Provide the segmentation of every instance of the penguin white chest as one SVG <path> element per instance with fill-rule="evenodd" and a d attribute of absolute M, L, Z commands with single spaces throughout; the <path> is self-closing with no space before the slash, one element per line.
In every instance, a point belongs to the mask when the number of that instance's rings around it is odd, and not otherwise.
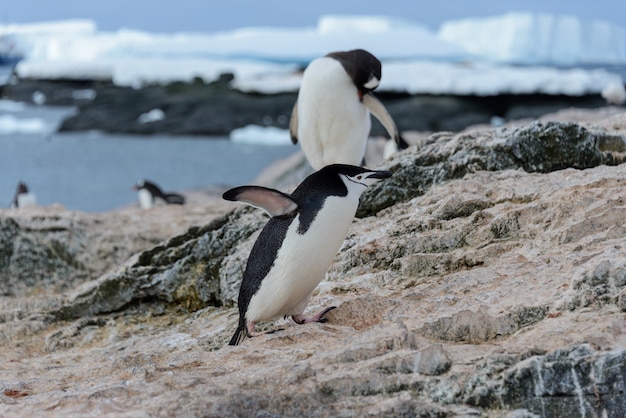
<path fill-rule="evenodd" d="M 338 60 L 326 57 L 314 60 L 305 70 L 298 97 L 298 137 L 304 152 L 314 168 L 319 169 L 332 163 L 361 164 L 370 130 L 371 123 L 369 110 L 360 101 L 357 88 Z"/>
<path fill-rule="evenodd" d="M 20 193 L 17 197 L 17 207 L 22 208 L 24 207 L 35 206 L 37 205 L 37 200 L 36 196 L 32 193 Z"/>
<path fill-rule="evenodd" d="M 153 199 L 152 195 L 148 190 L 144 189 L 140 189 L 138 192 L 138 198 L 140 206 L 143 209 L 150 209 L 153 205 Z"/>
<path fill-rule="evenodd" d="M 303 312 L 314 289 L 321 281 L 344 241 L 355 214 L 358 203 L 358 198 L 336 197 L 328 197 L 306 232 L 302 234 L 298 232 L 300 223 L 297 217 L 290 225 L 273 265 L 256 294 L 251 298 L 246 315 L 247 320 L 256 322 L 275 318 L 286 315 L 299 314 Z"/>

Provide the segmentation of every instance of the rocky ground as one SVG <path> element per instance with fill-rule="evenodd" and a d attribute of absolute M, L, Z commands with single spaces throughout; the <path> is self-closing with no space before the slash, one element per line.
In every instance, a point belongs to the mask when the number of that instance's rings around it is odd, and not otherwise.
<path fill-rule="evenodd" d="M 347 240 L 310 304 L 310 312 L 335 304 L 328 323 L 300 325 L 282 319 L 265 327 L 282 326 L 284 331 L 243 341 L 239 347 L 226 346 L 237 322 L 236 297 L 247 254 L 265 218 L 261 211 L 202 196 L 185 207 L 159 207 L 146 212 L 133 207 L 111 214 L 83 214 L 56 208 L 0 211 L 0 282 L 5 290 L 0 302 L 0 416 L 192 416 L 345 416 L 624 417 L 626 413 L 626 115 L 622 107 L 592 111 L 568 111 L 500 128 L 476 127 L 457 134 L 443 132 L 427 136 L 407 135 L 413 146 L 380 164 L 395 174 L 366 193 Z M 307 174 L 297 156 L 263 177 L 266 184 L 276 179 L 286 185 L 285 171 L 294 179 Z"/>

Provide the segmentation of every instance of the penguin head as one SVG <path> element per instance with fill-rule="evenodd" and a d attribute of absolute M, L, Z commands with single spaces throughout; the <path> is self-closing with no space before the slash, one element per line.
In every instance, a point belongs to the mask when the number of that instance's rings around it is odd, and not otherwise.
<path fill-rule="evenodd" d="M 24 182 L 20 181 L 17 186 L 17 193 L 20 194 L 28 193 L 29 191 L 27 186 Z"/>
<path fill-rule="evenodd" d="M 372 54 L 362 49 L 328 53 L 327 56 L 335 59 L 341 63 L 345 71 L 349 75 L 357 89 L 360 99 L 364 95 L 369 93 L 378 87 L 382 76 L 382 66 L 380 61 Z"/>
<path fill-rule="evenodd" d="M 358 198 L 364 192 L 366 188 L 392 175 L 390 171 L 383 171 L 373 170 L 357 166 L 342 164 L 331 164 L 314 173 L 304 180 L 293 194 L 304 197 L 325 196 L 342 196 Z"/>
<path fill-rule="evenodd" d="M 335 170 L 340 178 L 348 189 L 348 194 L 355 193 L 361 194 L 366 188 L 384 179 L 391 177 L 392 173 L 385 170 L 372 170 L 365 168 L 356 166 L 340 164 L 335 164 L 330 166 L 330 170 Z"/>

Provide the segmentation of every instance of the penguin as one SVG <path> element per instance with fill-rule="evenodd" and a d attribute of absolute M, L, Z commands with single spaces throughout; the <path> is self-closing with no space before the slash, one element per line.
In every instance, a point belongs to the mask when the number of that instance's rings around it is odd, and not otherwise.
<path fill-rule="evenodd" d="M 175 193 L 165 193 L 153 182 L 146 180 L 141 180 L 132 189 L 138 192 L 139 205 L 143 209 L 148 209 L 154 206 L 157 199 L 159 199 L 168 204 L 178 204 L 182 205 L 185 203 L 185 199 L 182 195 Z"/>
<path fill-rule="evenodd" d="M 30 191 L 25 183 L 20 181 L 17 186 L 16 192 L 12 201 L 11 208 L 21 208 L 29 206 L 37 206 L 37 199 L 35 195 Z"/>
<path fill-rule="evenodd" d="M 315 322 L 326 322 L 324 315 L 334 307 L 327 308 L 309 318 L 303 314 L 314 290 L 324 277 L 346 236 L 357 209 L 361 193 L 369 186 L 391 176 L 391 172 L 371 170 L 352 165 L 332 164 L 310 175 L 290 194 L 260 186 L 241 186 L 224 192 L 223 199 L 231 201 L 240 201 L 264 210 L 271 218 L 262 230 L 249 255 L 238 298 L 239 319 L 238 326 L 228 345 L 238 345 L 246 336 L 253 337 L 264 333 L 255 331 L 255 323 L 290 315 L 297 324 Z"/>
<path fill-rule="evenodd" d="M 333 52 L 312 61 L 304 71 L 298 95 L 292 111 L 289 128 L 293 144 L 300 142 L 302 150 L 312 167 L 317 170 L 326 165 L 337 163 L 356 165 L 362 165 L 371 126 L 370 112 L 380 121 L 399 148 L 408 148 L 407 144 L 401 136 L 394 121 L 382 103 L 371 92 L 377 88 L 381 80 L 382 68 L 381 62 L 369 52 L 361 49 L 347 51 Z"/>

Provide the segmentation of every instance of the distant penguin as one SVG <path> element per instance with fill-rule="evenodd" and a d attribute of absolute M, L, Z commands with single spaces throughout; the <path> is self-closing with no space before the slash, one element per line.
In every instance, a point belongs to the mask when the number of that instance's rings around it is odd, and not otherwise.
<path fill-rule="evenodd" d="M 248 259 L 238 298 L 239 324 L 229 344 L 236 345 L 246 336 L 256 336 L 262 334 L 255 331 L 255 323 L 284 316 L 291 316 L 296 323 L 325 322 L 324 314 L 335 307 L 327 308 L 307 319 L 303 314 L 315 288 L 323 278 L 346 236 L 355 214 L 361 193 L 369 186 L 392 175 L 387 171 L 376 171 L 350 165 L 334 164 L 325 167 L 307 177 L 291 195 L 276 190 L 258 186 L 243 186 L 232 189 L 224 193 L 223 198 L 232 201 L 241 201 L 265 210 L 271 217 L 254 244 Z"/>
<path fill-rule="evenodd" d="M 138 198 L 141 209 L 148 209 L 152 207 L 156 204 L 157 198 L 168 204 L 178 204 L 182 205 L 185 203 L 185 199 L 182 195 L 175 193 L 165 193 L 154 183 L 148 180 L 144 180 L 138 182 L 132 189 L 138 192 Z"/>
<path fill-rule="evenodd" d="M 356 165 L 362 165 L 371 126 L 370 112 L 380 121 L 399 148 L 406 148 L 407 144 L 401 137 L 395 123 L 383 105 L 371 92 L 380 84 L 382 69 L 381 62 L 372 54 L 362 49 L 348 51 L 334 52 L 312 61 L 304 72 L 297 100 L 292 111 L 290 123 L 290 134 L 294 145 L 299 141 L 306 157 L 313 168 L 318 169 L 333 163 L 342 163 Z"/>
<path fill-rule="evenodd" d="M 37 206 L 37 199 L 35 195 L 30 191 L 25 183 L 20 181 L 17 186 L 17 189 L 12 202 L 11 208 L 22 208 L 30 206 Z"/>

